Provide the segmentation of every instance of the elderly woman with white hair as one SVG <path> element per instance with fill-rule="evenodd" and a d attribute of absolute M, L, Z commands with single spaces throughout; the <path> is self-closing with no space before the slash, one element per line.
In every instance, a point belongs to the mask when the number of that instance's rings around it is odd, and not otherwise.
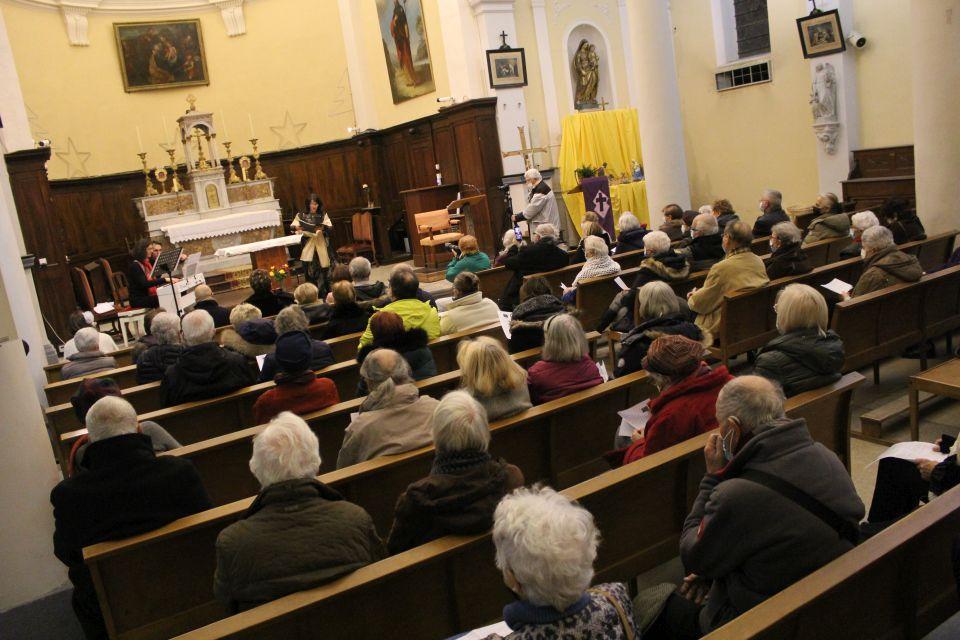
<path fill-rule="evenodd" d="M 847 259 L 862 256 L 862 234 L 868 229 L 880 225 L 879 219 L 873 211 L 868 210 L 855 213 L 850 217 L 850 222 L 849 233 L 853 242 L 842 250 L 840 254 L 840 259 Z"/>
<path fill-rule="evenodd" d="M 74 586 L 72 606 L 87 638 L 106 638 L 107 634 L 92 580 L 83 556 L 83 548 L 100 542 L 119 539 L 150 531 L 178 519 L 210 508 L 210 502 L 199 475 L 190 461 L 184 458 L 155 455 L 155 444 L 148 435 L 138 432 L 137 411 L 124 399 L 111 395 L 98 399 L 86 410 L 84 421 L 90 442 L 83 458 L 83 471 L 59 483 L 51 493 L 55 526 L 53 539 L 55 556 L 68 567 L 68 575 Z"/>
<path fill-rule="evenodd" d="M 82 311 L 78 309 L 71 313 L 68 319 L 68 327 L 72 335 L 75 335 L 80 329 L 88 327 L 96 327 L 92 311 Z M 118 350 L 119 349 L 113 338 L 104 333 L 100 332 L 99 337 L 100 350 L 105 356 Z M 74 339 L 72 338 L 64 343 L 62 356 L 65 359 L 78 352 Z M 147 311 L 145 322 L 145 327 L 151 319 L 151 311 Z M 143 336 L 135 344 L 134 349 L 136 352 L 136 346 L 143 341 Z M 147 325 L 147 333 L 149 337 L 149 328 Z"/>
<path fill-rule="evenodd" d="M 568 314 L 560 314 L 549 317 L 544 323 L 544 342 L 541 359 L 528 369 L 527 380 L 533 404 L 538 405 L 603 383 L 597 364 L 590 357 L 587 340 L 582 326 L 577 318 Z"/>
<path fill-rule="evenodd" d="M 915 256 L 899 251 L 894 243 L 892 232 L 885 227 L 875 226 L 863 232 L 861 242 L 863 248 L 864 270 L 850 294 L 851 297 L 860 296 L 898 284 L 919 281 L 923 274 L 923 269 Z"/>
<path fill-rule="evenodd" d="M 78 351 L 67 358 L 67 362 L 61 367 L 61 378 L 65 380 L 113 369 L 117 367 L 116 359 L 112 356 L 106 355 L 100 350 L 100 333 L 94 327 L 85 327 L 77 331 L 73 339 Z"/>
<path fill-rule="evenodd" d="M 359 409 L 346 429 L 337 461 L 337 469 L 382 456 L 403 453 L 430 444 L 431 438 L 429 422 L 439 401 L 427 396 L 420 396 L 418 387 L 414 383 L 410 366 L 401 354 L 390 349 L 376 349 L 365 358 L 360 368 L 360 377 L 369 391 L 360 404 Z"/>
<path fill-rule="evenodd" d="M 276 333 L 273 322 L 269 319 L 263 319 L 260 310 L 252 304 L 242 303 L 234 306 L 230 313 L 230 326 L 223 329 L 219 332 L 219 342 L 222 346 L 251 359 L 264 355 L 273 351 L 276 338 Z"/>
<path fill-rule="evenodd" d="M 771 255 L 765 262 L 766 273 L 770 280 L 809 273 L 812 269 L 807 256 L 801 245 L 802 231 L 791 222 L 781 222 L 772 227 L 769 243 Z"/>
<path fill-rule="evenodd" d="M 761 348 L 755 364 L 754 373 L 779 383 L 787 397 L 834 383 L 840 378 L 844 359 L 844 346 L 840 337 L 828 327 L 828 309 L 826 299 L 815 289 L 805 284 L 791 284 L 780 291 L 774 308 L 776 315 L 776 326 L 780 335 Z"/>
<path fill-rule="evenodd" d="M 385 294 L 387 288 L 385 283 L 377 280 L 371 280 L 371 276 L 372 270 L 370 261 L 366 257 L 358 256 L 352 259 L 348 265 L 351 278 L 355 291 L 357 301 L 364 301 L 377 299 Z"/>
<path fill-rule="evenodd" d="M 600 535 L 591 513 L 565 496 L 548 487 L 537 486 L 531 489 L 519 489 L 502 499 L 494 514 L 493 539 L 496 550 L 496 565 L 502 572 L 505 584 L 519 599 L 503 608 L 504 621 L 513 632 L 505 637 L 512 640 L 536 640 L 544 638 L 577 638 L 587 640 L 624 640 L 640 637 L 634 622 L 632 602 L 625 583 L 606 583 L 590 588 Z"/>
<path fill-rule="evenodd" d="M 385 557 L 385 547 L 377 535 L 371 516 L 360 507 L 347 501 L 335 490 L 317 480 L 321 462 L 317 437 L 303 420 L 292 413 L 284 412 L 277 416 L 254 440 L 249 468 L 263 488 L 240 520 L 221 531 L 216 542 L 216 567 L 213 587 L 216 598 L 234 611 L 246 609 L 291 593 L 316 587 Z"/>
<path fill-rule="evenodd" d="M 155 344 L 149 347 L 136 358 L 136 380 L 139 385 L 160 380 L 167 368 L 178 361 L 183 349 L 180 337 L 180 319 L 174 314 L 167 312 L 161 312 L 155 316 L 151 324 L 151 333 L 155 339 Z"/>
<path fill-rule="evenodd" d="M 623 211 L 618 219 L 619 233 L 614 253 L 621 254 L 631 251 L 644 249 L 644 245 L 643 240 L 648 231 L 633 213 L 628 211 Z"/>
<path fill-rule="evenodd" d="M 572 284 L 564 290 L 562 299 L 566 302 L 572 302 L 575 298 L 575 292 L 578 285 L 581 280 L 619 274 L 621 270 L 621 266 L 610 257 L 607 245 L 602 238 L 595 236 L 587 236 L 583 242 L 586 260 L 581 269 L 574 278 Z"/>
<path fill-rule="evenodd" d="M 435 457 L 429 476 L 409 485 L 397 502 L 394 521 L 387 544 L 392 555 L 447 535 L 470 535 L 488 531 L 492 525 L 494 510 L 503 496 L 524 484 L 523 473 L 515 466 L 491 457 L 488 451 L 490 435 L 487 417 L 482 405 L 466 391 L 454 391 L 447 394 L 438 404 L 431 420 Z"/>
<path fill-rule="evenodd" d="M 503 250 L 499 252 L 494 261 L 494 266 L 503 266 L 507 258 L 516 256 L 520 249 L 526 245 L 522 238 L 518 238 L 515 230 L 512 228 L 504 232 L 502 239 Z"/>

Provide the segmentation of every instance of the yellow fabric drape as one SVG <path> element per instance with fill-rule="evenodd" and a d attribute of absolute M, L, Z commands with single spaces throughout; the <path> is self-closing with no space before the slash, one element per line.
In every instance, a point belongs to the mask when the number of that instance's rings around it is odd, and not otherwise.
<path fill-rule="evenodd" d="M 588 164 L 598 167 L 606 161 L 608 177 L 631 175 L 631 159 L 642 164 L 638 118 L 635 108 L 571 114 L 562 120 L 562 138 L 558 165 L 565 204 L 572 221 L 578 230 L 585 209 L 582 193 L 566 195 L 568 191 L 577 185 L 575 170 L 580 166 Z M 645 183 L 641 182 L 611 185 L 611 197 L 616 221 L 623 210 L 631 211 L 643 223 L 649 223 Z"/>

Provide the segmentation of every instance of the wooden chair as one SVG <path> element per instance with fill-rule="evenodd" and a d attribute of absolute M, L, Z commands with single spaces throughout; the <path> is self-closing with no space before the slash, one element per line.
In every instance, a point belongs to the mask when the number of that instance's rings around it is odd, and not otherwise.
<path fill-rule="evenodd" d="M 427 263 L 435 268 L 437 267 L 436 251 L 438 246 L 442 247 L 445 243 L 455 243 L 464 235 L 454 229 L 460 222 L 451 218 L 449 212 L 445 209 L 432 211 L 415 214 L 415 223 L 417 227 L 419 244 L 430 254 Z"/>
<path fill-rule="evenodd" d="M 341 262 L 347 262 L 358 255 L 369 254 L 372 263 L 377 265 L 373 225 L 373 217 L 370 211 L 354 213 L 351 217 L 351 243 L 340 247 L 336 251 L 338 258 Z"/>
<path fill-rule="evenodd" d="M 86 270 L 78 267 L 73 267 L 72 271 L 76 294 L 79 305 L 82 309 L 90 311 L 94 316 L 94 323 L 98 325 L 105 322 L 110 322 L 113 326 L 114 331 L 118 330 L 117 322 L 118 314 L 114 307 L 109 312 L 99 313 L 95 310 L 97 304 L 96 299 Z"/>

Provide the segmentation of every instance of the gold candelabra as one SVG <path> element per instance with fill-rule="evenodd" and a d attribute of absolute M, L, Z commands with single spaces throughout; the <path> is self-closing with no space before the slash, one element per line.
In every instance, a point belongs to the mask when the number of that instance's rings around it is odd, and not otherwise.
<path fill-rule="evenodd" d="M 170 174 L 172 177 L 172 183 L 170 191 L 172 193 L 178 193 L 184 189 L 178 179 L 177 170 L 177 166 L 175 160 L 175 148 L 171 147 L 171 148 L 166 149 L 170 159 Z"/>
<path fill-rule="evenodd" d="M 200 138 L 205 138 L 209 143 L 209 134 L 204 134 L 199 127 L 193 129 L 192 137 L 196 140 L 198 153 L 197 166 L 197 170 L 205 170 L 210 168 L 210 164 L 205 157 L 203 151 L 203 145 Z"/>
<path fill-rule="evenodd" d="M 257 146 L 258 139 L 253 137 L 250 141 L 252 148 L 252 155 L 254 159 L 254 167 L 255 171 L 253 180 L 262 180 L 267 178 L 266 174 L 263 171 L 259 159 L 260 155 Z"/>
<path fill-rule="evenodd" d="M 227 152 L 228 170 L 229 168 L 228 177 L 228 184 L 235 184 L 241 181 L 235 170 L 233 163 L 234 159 L 231 150 L 231 142 L 226 140 L 223 144 Z"/>
<path fill-rule="evenodd" d="M 144 197 L 159 195 L 150 177 L 150 172 L 147 167 L 146 156 L 146 152 L 141 152 L 137 154 L 141 161 L 143 166 L 142 170 L 145 178 L 145 190 Z"/>

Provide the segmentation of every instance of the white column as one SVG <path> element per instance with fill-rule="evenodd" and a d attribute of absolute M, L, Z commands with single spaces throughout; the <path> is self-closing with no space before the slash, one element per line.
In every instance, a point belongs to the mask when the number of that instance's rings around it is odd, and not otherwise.
<path fill-rule="evenodd" d="M 443 0 L 437 4 L 443 32 L 443 43 L 451 96 L 459 102 L 490 95 L 492 90 L 489 88 L 484 53 L 480 46 L 480 39 L 474 14 L 467 0 Z"/>
<path fill-rule="evenodd" d="M 540 69 L 540 79 L 544 95 L 548 134 L 548 147 L 560 149 L 562 130 L 552 57 L 552 52 L 546 10 L 546 0 L 532 0 L 532 6 Z"/>
<path fill-rule="evenodd" d="M 831 150 L 822 142 L 816 141 L 820 192 L 829 192 L 842 195 L 841 181 L 847 179 L 851 167 L 852 151 L 858 148 L 860 143 L 859 108 L 856 65 L 857 51 L 848 45 L 847 52 L 814 58 L 810 60 L 811 81 L 815 79 L 817 65 L 828 64 L 833 66 L 837 82 L 838 134 Z M 853 0 L 823 0 L 816 5 L 823 10 L 839 9 L 842 29 L 845 34 L 849 34 L 855 27 Z M 791 197 L 788 193 L 787 200 L 797 201 L 795 196 Z"/>
<path fill-rule="evenodd" d="M 928 234 L 946 231 L 959 226 L 955 208 L 960 196 L 960 114 L 957 107 L 960 95 L 960 6 L 954 0 L 911 0 L 913 118 L 917 208 Z"/>
<path fill-rule="evenodd" d="M 6 146 L 6 152 L 34 148 L 34 143 L 31 134 L 23 96 L 21 89 L 11 46 L 8 38 L 3 12 L 0 10 L 0 116 L 3 122 L 3 127 L 0 131 L 0 136 Z"/>
<path fill-rule="evenodd" d="M 655 227 L 662 223 L 661 208 L 669 203 L 676 203 L 687 210 L 690 206 L 689 182 L 686 163 L 671 20 L 667 3 L 662 0 L 628 0 L 629 39 L 633 44 L 636 68 L 640 70 L 637 76 L 639 128 L 651 223 Z"/>
<path fill-rule="evenodd" d="M 372 66 L 366 59 L 361 41 L 360 29 L 363 23 L 363 4 L 354 0 L 337 0 L 344 41 L 348 74 L 351 92 L 355 122 L 357 129 L 378 128 L 378 120 L 374 102 L 370 72 Z"/>
<path fill-rule="evenodd" d="M 627 76 L 628 94 L 630 105 L 636 109 L 640 101 L 640 94 L 634 57 L 634 50 L 630 33 L 630 26 L 627 5 L 629 0 L 618 0 L 618 12 L 621 29 L 621 37 L 623 45 L 623 51 L 625 68 Z"/>

